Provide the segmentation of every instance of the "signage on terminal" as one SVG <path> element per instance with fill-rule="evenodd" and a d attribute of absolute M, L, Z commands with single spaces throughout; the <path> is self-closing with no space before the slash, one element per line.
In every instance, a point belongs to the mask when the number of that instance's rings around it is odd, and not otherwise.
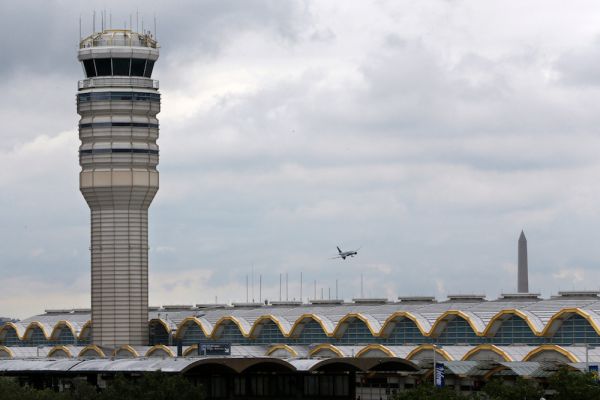
<path fill-rule="evenodd" d="M 227 356 L 231 355 L 231 343 L 221 342 L 213 342 L 209 343 L 198 343 L 198 355 L 205 356 L 209 355 L 214 356 L 218 355 Z"/>
<path fill-rule="evenodd" d="M 445 373 L 444 364 L 442 363 L 436 363 L 435 366 L 435 386 L 438 387 L 444 387 L 445 385 Z"/>

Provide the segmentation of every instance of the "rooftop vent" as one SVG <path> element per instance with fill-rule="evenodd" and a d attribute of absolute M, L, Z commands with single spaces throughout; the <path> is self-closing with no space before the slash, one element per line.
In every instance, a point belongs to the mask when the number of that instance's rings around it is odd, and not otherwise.
<path fill-rule="evenodd" d="M 189 311 L 194 309 L 195 308 L 191 305 L 163 305 L 162 309 L 163 308 L 166 311 Z"/>
<path fill-rule="evenodd" d="M 233 306 L 239 308 L 255 308 L 260 307 L 264 304 L 263 303 L 251 302 L 241 302 L 239 303 L 232 303 Z"/>
<path fill-rule="evenodd" d="M 571 291 L 559 291 L 557 296 L 552 296 L 552 298 L 575 298 L 582 299 L 580 298 L 594 299 L 598 298 L 600 292 L 592 290 L 575 290 Z"/>
<path fill-rule="evenodd" d="M 332 299 L 328 300 L 324 299 L 311 299 L 313 300 L 309 300 L 310 304 L 317 305 L 340 305 L 344 303 L 344 299 Z"/>
<path fill-rule="evenodd" d="M 353 298 L 352 301 L 356 304 L 385 304 L 389 301 L 388 300 L 387 298 Z"/>
<path fill-rule="evenodd" d="M 540 300 L 540 293 L 501 293 L 499 300 L 521 301 L 525 301 Z"/>
<path fill-rule="evenodd" d="M 483 294 L 449 294 L 451 295 L 447 295 L 448 301 L 467 302 L 479 302 L 486 301 L 485 298 L 486 296 Z"/>
<path fill-rule="evenodd" d="M 273 306 L 285 306 L 294 307 L 301 306 L 303 302 L 299 301 L 273 301 L 269 303 L 269 304 Z"/>
<path fill-rule="evenodd" d="M 70 309 L 47 309 L 43 311 L 47 314 L 69 314 L 74 310 Z"/>
<path fill-rule="evenodd" d="M 159 306 L 149 306 L 148 309 L 150 312 L 155 312 L 161 310 L 161 307 Z"/>
<path fill-rule="evenodd" d="M 219 303 L 207 303 L 205 304 L 196 304 L 195 307 L 199 309 L 218 309 L 227 308 L 228 306 L 227 304 Z"/>
<path fill-rule="evenodd" d="M 87 314 L 91 313 L 91 309 L 89 308 L 76 308 L 72 310 L 73 313 L 78 314 Z"/>
<path fill-rule="evenodd" d="M 399 296 L 398 299 L 400 302 L 407 303 L 435 303 L 436 301 L 435 297 L 431 296 Z"/>

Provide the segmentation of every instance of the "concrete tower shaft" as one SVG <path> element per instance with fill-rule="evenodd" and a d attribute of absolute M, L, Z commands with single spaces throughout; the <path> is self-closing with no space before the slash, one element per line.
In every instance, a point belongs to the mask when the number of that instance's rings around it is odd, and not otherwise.
<path fill-rule="evenodd" d="M 527 241 L 523 231 L 522 230 L 518 242 L 518 293 L 529 293 L 528 284 L 528 262 L 527 245 Z"/>
<path fill-rule="evenodd" d="M 79 135 L 81 142 L 79 157 L 82 169 L 80 175 L 80 189 L 91 211 L 91 295 L 93 343 L 110 347 L 122 345 L 146 345 L 148 340 L 148 208 L 159 188 L 158 159 L 158 121 L 156 117 L 160 110 L 160 96 L 157 82 L 150 79 L 154 64 L 159 55 L 157 44 L 149 34 L 140 34 L 127 30 L 106 30 L 81 40 L 78 58 L 82 64 L 86 78 L 78 83 L 77 109 L 80 116 Z"/>

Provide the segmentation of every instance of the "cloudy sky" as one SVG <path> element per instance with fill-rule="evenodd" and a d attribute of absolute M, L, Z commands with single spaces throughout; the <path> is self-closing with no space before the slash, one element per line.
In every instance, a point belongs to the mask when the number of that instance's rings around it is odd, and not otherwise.
<path fill-rule="evenodd" d="M 289 275 L 289 299 L 300 297 L 300 271 L 304 274 L 303 298 L 324 291 L 347 299 L 360 296 L 361 272 L 364 276 L 364 296 L 395 298 L 400 295 L 435 295 L 483 293 L 490 298 L 516 290 L 516 255 L 518 233 L 524 228 L 529 241 L 530 289 L 548 296 L 564 289 L 598 289 L 600 280 L 600 105 L 600 4 L 596 1 L 563 1 L 395 0 L 351 1 L 215 0 L 164 2 L 85 1 L 0 1 L 0 234 L 0 315 L 23 317 L 51 308 L 90 306 L 89 210 L 78 189 L 76 87 L 83 74 L 76 58 L 80 14 L 85 35 L 91 32 L 91 12 L 105 8 L 119 28 L 139 9 L 148 26 L 156 13 L 161 56 L 153 74 L 162 87 L 160 190 L 150 210 L 150 301 L 152 305 L 245 301 L 245 279 L 255 271 L 254 299 L 259 300 L 258 276 L 262 275 L 262 299 L 279 299 L 279 274 Z M 355 260 L 331 260 L 338 245 L 345 249 L 362 248 Z"/>

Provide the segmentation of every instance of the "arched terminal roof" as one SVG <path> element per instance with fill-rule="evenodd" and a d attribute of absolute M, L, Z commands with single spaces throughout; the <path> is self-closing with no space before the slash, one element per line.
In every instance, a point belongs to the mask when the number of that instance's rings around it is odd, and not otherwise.
<path fill-rule="evenodd" d="M 576 315 L 585 319 L 600 336 L 600 302 L 599 298 L 562 296 L 549 299 L 501 299 L 493 301 L 404 302 L 377 304 L 349 303 L 336 304 L 236 307 L 223 306 L 180 309 L 158 309 L 150 312 L 149 320 L 162 325 L 167 332 L 173 332 L 176 338 L 181 338 L 186 328 L 194 324 L 198 325 L 208 338 L 217 338 L 225 325 L 233 324 L 245 338 L 256 338 L 265 324 L 274 323 L 285 337 L 298 337 L 306 323 L 313 321 L 320 325 L 326 336 L 334 338 L 343 336 L 348 326 L 355 321 L 363 323 L 374 337 L 385 338 L 401 320 L 411 320 L 423 336 L 434 338 L 441 333 L 447 324 L 456 319 L 464 319 L 477 336 L 493 337 L 504 321 L 515 317 L 524 320 L 535 336 L 551 336 L 559 329 L 563 322 Z M 24 340 L 33 329 L 40 329 L 48 340 L 66 326 L 80 339 L 91 317 L 86 310 L 67 311 L 52 311 L 17 322 L 6 322 L 0 329 L 0 340 L 10 330 L 14 330 L 19 339 Z"/>

